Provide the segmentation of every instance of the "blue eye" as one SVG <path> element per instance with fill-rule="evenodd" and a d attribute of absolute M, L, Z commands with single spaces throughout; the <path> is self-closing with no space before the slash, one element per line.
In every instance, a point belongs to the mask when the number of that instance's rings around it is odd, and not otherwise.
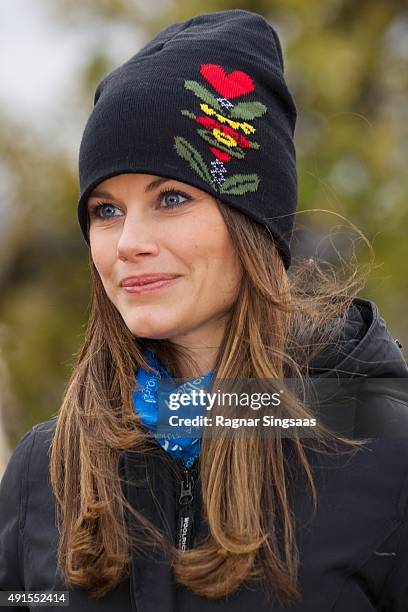
<path fill-rule="evenodd" d="M 115 215 L 101 216 L 100 211 L 105 209 L 107 206 L 108 210 L 110 208 L 114 209 L 119 210 L 117 207 L 110 203 L 99 202 L 98 204 L 93 207 L 91 207 L 89 212 L 90 216 L 91 217 L 95 217 L 100 219 L 103 220 L 111 218 L 118 215 Z"/>
<path fill-rule="evenodd" d="M 173 188 L 168 188 L 170 189 L 163 189 L 159 194 L 159 201 L 163 200 L 163 196 L 167 197 L 168 196 L 178 196 L 180 195 L 188 201 L 192 199 L 189 195 L 179 190 L 177 190 Z M 186 202 L 173 202 L 173 203 L 166 206 L 163 208 L 174 208 L 180 206 L 181 206 Z"/>

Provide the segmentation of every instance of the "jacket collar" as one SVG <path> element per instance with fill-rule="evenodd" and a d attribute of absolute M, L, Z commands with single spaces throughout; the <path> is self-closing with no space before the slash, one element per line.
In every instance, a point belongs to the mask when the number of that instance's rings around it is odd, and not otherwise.
<path fill-rule="evenodd" d="M 346 375 L 350 373 L 367 376 L 371 378 L 382 377 L 408 378 L 408 368 L 400 348 L 388 330 L 385 321 L 380 315 L 376 304 L 370 300 L 357 297 L 349 309 L 347 320 L 344 330 L 343 337 L 339 345 L 329 345 L 313 361 L 310 367 L 310 374 L 320 378 Z"/>

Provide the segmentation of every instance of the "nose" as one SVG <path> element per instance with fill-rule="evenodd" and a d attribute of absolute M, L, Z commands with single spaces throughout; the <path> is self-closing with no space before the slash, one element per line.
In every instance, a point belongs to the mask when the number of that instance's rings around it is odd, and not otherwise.
<path fill-rule="evenodd" d="M 142 212 L 138 211 L 129 212 L 128 210 L 122 225 L 122 229 L 117 246 L 117 254 L 118 258 L 128 260 L 133 259 L 139 255 L 154 255 L 158 253 L 157 232 L 157 227 L 152 220 L 147 219 Z"/>

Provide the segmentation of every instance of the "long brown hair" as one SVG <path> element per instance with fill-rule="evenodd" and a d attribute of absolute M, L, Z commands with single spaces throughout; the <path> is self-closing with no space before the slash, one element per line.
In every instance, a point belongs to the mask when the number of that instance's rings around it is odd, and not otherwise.
<path fill-rule="evenodd" d="M 83 345 L 77 356 L 58 415 L 50 456 L 50 477 L 56 500 L 59 532 L 58 567 L 67 584 L 89 590 L 92 597 L 101 597 L 114 588 L 128 575 L 130 547 L 144 545 L 126 528 L 125 511 L 129 511 L 143 531 L 145 541 L 158 542 L 169 556 L 176 580 L 201 596 L 216 599 L 234 593 L 245 580 L 257 577 L 264 578 L 267 590 L 283 605 L 301 601 L 298 579 L 299 556 L 295 538 L 295 525 L 291 502 L 291 485 L 296 473 L 301 472 L 309 489 L 314 512 L 317 504 L 316 490 L 306 450 L 306 441 L 296 434 L 285 438 L 277 433 L 273 438 L 260 435 L 213 437 L 203 435 L 199 464 L 204 518 L 208 525 L 208 537 L 195 548 L 181 552 L 135 508 L 131 507 L 122 491 L 118 472 L 119 458 L 123 452 L 152 453 L 152 436 L 142 428 L 132 403 L 136 367 L 149 369 L 143 358 L 144 346 L 151 346 L 175 378 L 180 376 L 180 363 L 192 357 L 168 340 L 146 340 L 133 335 L 108 297 L 90 255 L 91 287 L 90 314 Z M 342 280 L 313 260 L 293 264 L 287 274 L 273 239 L 266 229 L 237 210 L 217 200 L 242 266 L 242 279 L 215 365 L 216 381 L 235 378 L 276 379 L 295 378 L 308 382 L 308 366 L 315 355 L 332 343 L 339 343 L 350 305 L 363 286 L 368 272 L 356 267 Z M 299 398 L 289 394 L 283 405 L 287 415 L 299 417 L 313 417 Z M 359 442 L 337 437 L 318 424 L 315 431 L 321 447 L 325 440 L 340 441 L 348 448 L 355 449 Z"/>

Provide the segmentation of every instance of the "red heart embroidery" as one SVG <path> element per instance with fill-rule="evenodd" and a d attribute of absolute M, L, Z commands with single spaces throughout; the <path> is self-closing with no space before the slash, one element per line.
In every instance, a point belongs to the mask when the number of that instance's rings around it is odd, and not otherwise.
<path fill-rule="evenodd" d="M 200 68 L 201 75 L 224 97 L 229 99 L 234 98 L 253 91 L 255 88 L 253 80 L 244 72 L 236 70 L 227 75 L 221 66 L 212 64 L 203 64 Z"/>

